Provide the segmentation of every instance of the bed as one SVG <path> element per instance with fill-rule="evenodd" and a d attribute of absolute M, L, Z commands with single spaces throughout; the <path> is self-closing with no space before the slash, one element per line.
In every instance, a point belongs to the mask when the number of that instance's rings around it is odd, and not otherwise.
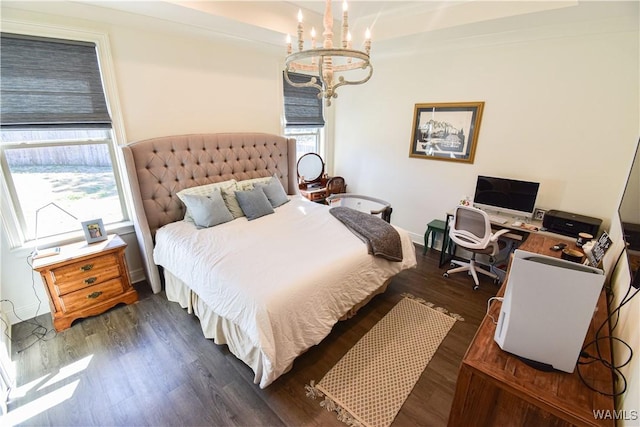
<path fill-rule="evenodd" d="M 136 211 L 135 227 L 148 281 L 156 294 L 164 287 L 167 298 L 180 304 L 198 317 L 205 337 L 228 346 L 230 351 L 254 371 L 256 384 L 264 388 L 290 369 L 295 358 L 327 336 L 336 322 L 352 314 L 375 295 L 385 290 L 391 278 L 399 272 L 416 265 L 415 250 L 407 232 L 397 228 L 403 252 L 402 261 L 396 262 L 369 255 L 366 245 L 329 212 L 329 207 L 308 201 L 297 194 L 295 140 L 263 133 L 233 133 L 187 135 L 157 138 L 136 142 L 122 148 Z M 251 220 L 243 216 L 209 228 L 199 228 L 191 221 L 183 220 L 186 208 L 178 196 L 179 192 L 208 184 L 228 182 L 246 183 L 258 178 L 277 180 L 288 195 L 288 201 L 274 208 L 273 213 Z"/>

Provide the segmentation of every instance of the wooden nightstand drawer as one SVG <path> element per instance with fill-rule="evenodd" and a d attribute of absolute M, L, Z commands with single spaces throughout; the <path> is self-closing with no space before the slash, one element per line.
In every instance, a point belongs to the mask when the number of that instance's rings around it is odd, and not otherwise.
<path fill-rule="evenodd" d="M 310 193 L 310 200 L 312 201 L 321 200 L 325 198 L 326 196 L 326 192 L 324 191 L 320 191 L 322 192 L 314 192 Z"/>
<path fill-rule="evenodd" d="M 62 304 L 63 312 L 71 312 L 77 310 L 86 308 L 88 306 L 100 303 L 123 293 L 123 285 L 121 280 L 118 278 L 74 292 L 68 294 L 60 297 Z"/>
<path fill-rule="evenodd" d="M 130 304 L 138 300 L 137 292 L 130 283 L 125 256 L 126 243 L 117 235 L 109 235 L 106 241 L 89 244 L 83 242 L 62 246 L 57 255 L 35 259 L 32 267 L 40 273 L 48 296 L 54 326 L 57 332 L 69 328 L 76 319 L 100 314 L 121 303 Z"/>
<path fill-rule="evenodd" d="M 85 261 L 75 263 L 59 268 L 52 269 L 51 273 L 59 295 L 63 295 L 83 288 L 104 282 L 110 279 L 116 278 L 121 275 L 117 256 L 114 254 L 110 254 Z"/>

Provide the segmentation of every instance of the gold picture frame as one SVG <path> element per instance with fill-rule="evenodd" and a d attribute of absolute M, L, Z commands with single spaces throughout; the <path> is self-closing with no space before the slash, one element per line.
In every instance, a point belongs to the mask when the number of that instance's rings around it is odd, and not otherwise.
<path fill-rule="evenodd" d="M 413 123 L 412 138 L 410 145 L 409 157 L 467 163 L 473 164 L 484 106 L 484 102 L 459 102 L 457 103 L 429 103 L 415 104 Z"/>

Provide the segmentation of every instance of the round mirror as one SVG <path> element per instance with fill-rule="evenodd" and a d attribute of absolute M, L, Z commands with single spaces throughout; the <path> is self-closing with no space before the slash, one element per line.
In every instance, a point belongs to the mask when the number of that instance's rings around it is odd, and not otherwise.
<path fill-rule="evenodd" d="M 297 171 L 298 177 L 302 179 L 304 182 L 308 183 L 320 181 L 324 172 L 324 163 L 321 157 L 315 153 L 306 153 L 298 160 L 297 167 Z"/>

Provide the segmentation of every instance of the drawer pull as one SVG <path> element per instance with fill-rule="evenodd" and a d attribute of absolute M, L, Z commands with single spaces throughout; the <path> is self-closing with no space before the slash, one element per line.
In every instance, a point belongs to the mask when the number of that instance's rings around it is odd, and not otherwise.
<path fill-rule="evenodd" d="M 95 291 L 88 295 L 87 298 L 92 299 L 98 298 L 104 292 L 100 291 Z"/>
<path fill-rule="evenodd" d="M 87 264 L 80 267 L 80 270 L 84 271 L 88 271 L 92 269 L 93 268 L 93 264 Z"/>
<path fill-rule="evenodd" d="M 89 285 L 94 283 L 95 281 L 96 283 L 97 278 L 95 277 L 91 277 L 86 279 L 85 278 L 84 282 Z"/>

